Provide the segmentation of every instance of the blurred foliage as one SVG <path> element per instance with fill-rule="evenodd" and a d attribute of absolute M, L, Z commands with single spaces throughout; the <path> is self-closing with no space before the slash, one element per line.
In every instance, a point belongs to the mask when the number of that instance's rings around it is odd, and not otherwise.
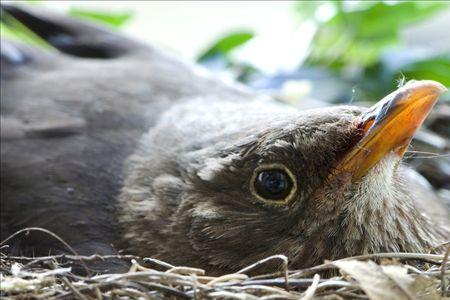
<path fill-rule="evenodd" d="M 13 17 L 2 11 L 0 22 L 1 34 L 2 37 L 6 37 L 10 39 L 21 41 L 29 44 L 48 49 L 54 48 L 46 41 L 35 34 Z M 133 15 L 132 12 L 110 12 L 95 10 L 90 10 L 78 8 L 71 8 L 68 13 L 75 18 L 86 19 L 115 28 L 121 28 L 127 21 L 131 20 Z M 25 2 L 29 4 L 39 5 L 41 1 L 37 0 L 29 0 Z"/>
<path fill-rule="evenodd" d="M 29 4 L 39 4 L 44 0 L 27 0 L 25 1 Z"/>
<path fill-rule="evenodd" d="M 309 17 L 318 24 L 319 28 L 313 41 L 311 54 L 307 63 L 328 66 L 333 69 L 338 70 L 348 65 L 367 67 L 374 65 L 379 61 L 384 49 L 389 46 L 394 46 L 400 44 L 400 34 L 402 29 L 411 24 L 425 19 L 446 7 L 447 3 L 437 2 L 400 2 L 388 4 L 381 2 L 358 2 L 352 10 L 345 9 L 342 1 L 329 2 L 334 6 L 336 13 L 332 18 L 324 22 L 320 21 L 313 12 Z M 297 11 L 303 11 L 305 6 L 309 12 L 313 3 L 299 2 L 296 7 Z M 324 3 L 314 2 L 317 10 Z"/>
<path fill-rule="evenodd" d="M 121 27 L 132 18 L 133 14 L 131 11 L 123 12 L 110 12 L 95 10 L 89 10 L 82 8 L 70 8 L 69 13 L 71 15 L 82 19 L 86 19 L 119 28 Z"/>
<path fill-rule="evenodd" d="M 231 51 L 240 46 L 244 44 L 254 37 L 254 33 L 247 31 L 239 31 L 228 34 L 219 39 L 205 51 L 199 55 L 198 60 L 200 62 L 204 62 L 214 57 L 220 56 L 221 59 L 223 59 L 229 63 L 231 63 L 229 55 Z"/>
<path fill-rule="evenodd" d="M 380 1 L 300 1 L 295 3 L 294 9 L 301 22 L 313 22 L 318 28 L 311 43 L 308 56 L 298 70 L 281 76 L 287 80 L 294 78 L 308 79 L 304 74 L 316 69 L 323 73 L 325 77 L 336 76 L 346 87 L 357 87 L 359 100 L 370 101 L 376 101 L 397 85 L 399 78 L 410 79 L 430 79 L 438 81 L 450 87 L 450 56 L 445 53 L 429 53 L 427 57 L 411 58 L 411 49 L 405 48 L 402 44 L 401 34 L 404 29 L 418 22 L 426 20 L 443 10 L 449 7 L 449 3 L 430 1 L 413 2 L 407 1 L 388 2 Z M 257 68 L 245 68 L 247 73 L 244 77 L 239 72 L 246 63 L 230 59 L 234 51 L 245 43 L 235 43 L 221 50 L 220 57 L 214 58 L 226 60 L 225 67 L 232 71 L 238 79 L 249 80 L 248 70 L 253 72 L 259 83 L 262 76 L 271 77 L 276 81 L 280 80 L 280 74 L 270 75 L 258 73 Z M 326 99 L 330 101 L 348 101 L 354 97 L 352 88 L 348 88 L 349 92 L 347 96 L 338 95 L 340 99 Z M 216 44 L 222 41 L 226 41 L 234 35 L 230 35 L 221 39 L 204 53 L 215 52 Z M 331 14 L 328 18 L 324 18 L 320 13 L 326 5 Z M 396 55 L 396 63 L 392 64 L 388 57 Z M 199 61 L 204 64 L 205 58 L 200 55 Z M 273 86 L 269 80 L 265 80 L 268 86 Z M 328 82 L 336 83 L 334 79 Z M 325 75 L 328 71 L 332 75 Z M 253 86 L 251 82 L 245 82 Z"/>
<path fill-rule="evenodd" d="M 198 57 L 197 61 L 201 63 L 208 68 L 213 70 L 230 69 L 234 69 L 235 79 L 243 82 L 247 81 L 250 75 L 257 71 L 256 67 L 244 62 L 237 64 L 232 57 L 233 50 L 234 50 L 242 46 L 252 39 L 255 35 L 252 31 L 242 30 L 240 31 L 236 31 L 225 36 L 219 39 L 215 42 L 202 53 Z"/>
<path fill-rule="evenodd" d="M 287 80 L 309 80 L 320 84 L 322 90 L 336 91 L 333 96 L 328 92 L 322 99 L 316 95 L 320 100 L 344 102 L 352 100 L 356 92 L 358 100 L 369 101 L 378 100 L 396 85 L 399 78 L 412 79 L 433 79 L 450 87 L 450 54 L 428 51 L 426 55 L 411 55 L 415 52 L 402 44 L 401 34 L 404 29 L 418 22 L 426 20 L 450 6 L 448 2 L 423 1 L 299 1 L 293 4 L 293 10 L 302 24 L 306 22 L 314 24 L 317 28 L 306 58 L 300 66 L 289 73 L 277 74 L 265 74 L 255 65 L 238 59 L 234 54 L 245 45 L 254 39 L 256 34 L 248 30 L 235 31 L 219 38 L 198 56 L 198 61 L 213 71 L 227 71 L 230 76 L 255 88 L 280 89 Z M 124 11 L 115 12 L 94 10 L 83 8 L 71 8 L 68 13 L 75 18 L 87 19 L 117 28 L 122 26 L 132 19 L 133 13 Z M 42 47 L 52 47 L 13 18 L 2 14 L 1 23 L 1 34 L 9 38 L 18 39 Z M 30 0 L 26 3 L 40 4 L 38 0 Z M 324 8 L 329 12 L 324 18 Z M 349 91 L 345 95 L 342 91 Z"/>
<path fill-rule="evenodd" d="M 445 85 L 450 87 L 450 55 L 445 55 L 423 60 L 420 60 L 406 66 L 401 72 L 408 78 L 422 78 L 433 79 L 439 81 Z"/>
<path fill-rule="evenodd" d="M 0 20 L 0 24 L 1 36 L 6 37 L 10 39 L 20 41 L 39 47 L 47 49 L 53 49 L 53 47 L 43 39 L 34 33 L 21 23 L 11 16 L 7 14 L 2 12 Z"/>
<path fill-rule="evenodd" d="M 394 3 L 376 2 L 357 2 L 351 10 L 345 8 L 343 0 L 330 2 L 334 7 L 336 12 L 334 16 L 328 20 L 323 22 L 318 20 L 315 13 L 310 16 L 318 25 L 318 30 L 312 42 L 310 54 L 304 65 L 308 66 L 324 66 L 341 76 L 364 89 L 368 99 L 376 100 L 383 95 L 396 84 L 396 79 L 403 76 L 407 79 L 430 79 L 438 81 L 450 87 L 450 57 L 439 54 L 419 61 L 410 61 L 393 70 L 383 63 L 383 55 L 391 48 L 396 47 L 401 48 L 401 31 L 408 26 L 428 18 L 448 7 L 448 3 L 440 2 L 398 2 Z M 297 11 L 311 11 L 312 3 L 300 2 L 296 6 Z M 360 71 L 351 73 L 346 72 L 351 67 Z M 405 57 L 411 49 L 403 48 Z M 321 4 L 315 3 L 317 11 Z"/>

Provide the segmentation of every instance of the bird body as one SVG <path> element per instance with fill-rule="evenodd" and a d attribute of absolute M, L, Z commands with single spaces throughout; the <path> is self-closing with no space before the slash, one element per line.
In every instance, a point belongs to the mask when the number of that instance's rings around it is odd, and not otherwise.
<path fill-rule="evenodd" d="M 400 165 L 401 153 L 391 145 L 377 151 L 382 157 L 357 152 L 358 145 L 378 139 L 378 130 L 385 132 L 390 125 L 383 121 L 400 115 L 395 109 L 404 98 L 410 98 L 426 88 L 434 101 L 443 90 L 436 83 L 410 83 L 387 100 L 392 107 L 382 112 L 347 106 L 303 111 L 239 87 L 228 86 L 205 75 L 199 70 L 161 52 L 84 23 L 15 7 L 4 6 L 5 10 L 51 43 L 63 53 L 49 52 L 18 44 L 9 44 L 23 59 L 18 62 L 2 52 L 1 163 L 2 239 L 24 227 L 43 227 L 57 234 L 81 254 L 113 254 L 122 249 L 129 253 L 160 258 L 175 264 L 188 264 L 216 271 L 235 270 L 271 254 L 286 254 L 294 267 L 305 267 L 330 259 L 359 254 L 386 251 L 424 251 L 448 240 L 448 212 L 439 221 L 429 215 L 417 199 L 405 175 L 409 169 Z M 36 254 L 68 251 L 63 244 L 37 233 L 11 240 L 11 253 L 32 251 Z M 356 169 L 346 158 L 350 156 L 363 159 L 364 170 Z M 395 133 L 391 142 L 403 149 L 412 136 L 397 142 Z M 422 112 L 414 124 L 419 126 L 426 114 Z M 63 38 L 66 34 L 73 39 L 69 44 Z"/>

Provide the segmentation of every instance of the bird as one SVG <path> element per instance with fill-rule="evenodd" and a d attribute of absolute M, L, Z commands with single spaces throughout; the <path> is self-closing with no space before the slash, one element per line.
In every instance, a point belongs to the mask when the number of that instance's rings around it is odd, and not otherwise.
<path fill-rule="evenodd" d="M 449 212 L 435 198 L 418 193 L 408 167 L 401 160 L 415 133 L 446 88 L 433 80 L 409 81 L 371 107 L 337 106 L 302 111 L 290 105 L 259 94 L 237 84 L 231 85 L 210 76 L 201 69 L 172 55 L 87 22 L 48 12 L 35 7 L 2 4 L 2 14 L 13 17 L 51 45 L 51 50 L 2 39 L 1 74 L 1 240 L 8 244 L 10 254 L 42 255 L 68 252 L 67 243 L 81 255 L 126 253 L 165 260 L 175 265 L 188 265 L 219 273 L 238 270 L 260 259 L 277 254 L 285 255 L 293 268 L 309 267 L 329 259 L 376 252 L 425 252 L 449 240 Z M 60 240 L 38 231 L 9 238 L 19 230 L 32 227 L 43 228 L 55 234 Z M 110 271 L 124 266 L 108 265 Z"/>

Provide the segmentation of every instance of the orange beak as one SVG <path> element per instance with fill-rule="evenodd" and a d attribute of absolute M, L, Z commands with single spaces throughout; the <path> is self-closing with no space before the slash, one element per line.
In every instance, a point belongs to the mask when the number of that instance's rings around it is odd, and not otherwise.
<path fill-rule="evenodd" d="M 361 130 L 361 138 L 350 150 L 340 162 L 335 170 L 349 172 L 352 176 L 354 182 L 362 177 L 379 161 L 389 153 L 393 152 L 402 157 L 410 143 L 415 133 L 425 120 L 440 95 L 447 90 L 443 85 L 434 81 L 410 81 L 405 86 L 401 87 L 381 100 L 360 117 L 358 121 L 358 126 Z"/>

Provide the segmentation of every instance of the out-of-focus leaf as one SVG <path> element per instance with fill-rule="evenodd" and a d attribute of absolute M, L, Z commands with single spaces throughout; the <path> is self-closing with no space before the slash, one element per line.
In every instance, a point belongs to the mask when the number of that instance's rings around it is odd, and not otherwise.
<path fill-rule="evenodd" d="M 309 63 L 317 65 L 325 65 L 337 70 L 344 66 L 353 65 L 364 67 L 370 66 L 376 63 L 385 48 L 399 43 L 398 37 L 401 29 L 408 25 L 426 18 L 448 6 L 448 3 L 436 2 L 400 2 L 388 4 L 383 2 L 372 2 L 369 6 L 365 2 L 362 9 L 351 10 L 339 9 L 336 15 L 320 27 L 313 42 Z"/>
<path fill-rule="evenodd" d="M 324 4 L 324 2 L 320 1 L 297 1 L 299 2 L 295 2 L 295 6 L 294 8 L 297 13 L 298 16 L 302 19 L 310 19 L 314 17 L 316 12 L 319 8 L 320 6 Z"/>
<path fill-rule="evenodd" d="M 41 4 L 43 0 L 27 0 L 27 2 L 26 0 L 27 4 L 33 4 L 31 5 Z"/>
<path fill-rule="evenodd" d="M 1 38 L 6 37 L 10 39 L 19 41 L 42 48 L 47 49 L 55 49 L 49 43 L 37 35 L 9 14 L 2 12 L 1 23 L 0 22 L 1 34 Z"/>
<path fill-rule="evenodd" d="M 385 33 L 391 32 L 399 29 L 405 26 L 419 21 L 441 10 L 447 6 L 447 3 L 437 2 L 419 2 L 406 1 L 393 4 L 388 4 L 383 2 L 379 2 L 363 12 L 356 11 L 347 14 L 347 18 L 353 23 L 358 23 L 360 26 L 357 31 L 357 37 L 362 38 L 369 38 L 378 37 Z M 358 19 L 353 21 L 352 19 Z"/>
<path fill-rule="evenodd" d="M 448 87 L 450 87 L 450 56 L 444 56 L 415 62 L 407 66 L 399 71 L 409 79 L 413 79 L 420 80 L 425 79 L 434 80 L 439 82 Z"/>
<path fill-rule="evenodd" d="M 375 300 L 399 300 L 422 299 L 432 300 L 441 298 L 436 292 L 434 279 L 408 274 L 408 269 L 403 266 L 387 265 L 378 265 L 370 260 L 366 262 L 354 260 L 342 260 L 333 262 L 340 270 L 349 275 L 358 283 L 370 299 Z"/>
<path fill-rule="evenodd" d="M 244 44 L 254 37 L 254 33 L 247 31 L 238 31 L 240 32 L 235 32 L 228 35 L 218 40 L 210 47 L 206 50 L 198 57 L 198 62 L 202 62 L 210 58 L 215 56 L 219 56 L 226 57 L 229 53 L 229 52 L 238 47 Z"/>
<path fill-rule="evenodd" d="M 74 17 L 87 19 L 95 21 L 112 26 L 118 28 L 124 25 L 128 21 L 132 18 L 133 14 L 131 11 L 118 12 L 114 12 L 96 11 L 79 8 L 71 8 L 68 13 Z"/>

